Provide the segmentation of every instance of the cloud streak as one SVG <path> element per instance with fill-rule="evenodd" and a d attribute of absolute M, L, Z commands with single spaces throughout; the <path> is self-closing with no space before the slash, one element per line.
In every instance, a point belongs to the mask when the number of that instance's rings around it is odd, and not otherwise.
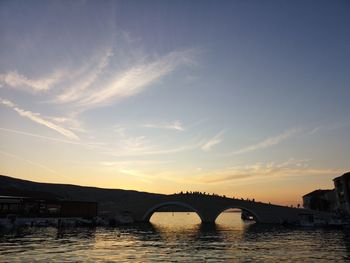
<path fill-rule="evenodd" d="M 222 142 L 222 137 L 225 132 L 225 130 L 222 130 L 217 134 L 202 145 L 201 144 L 201 149 L 206 152 L 210 151 L 214 146 Z"/>
<path fill-rule="evenodd" d="M 75 140 L 79 140 L 79 138 L 76 134 L 71 131 L 52 122 L 44 119 L 45 118 L 41 117 L 39 113 L 35 113 L 20 108 L 15 104 L 8 100 L 0 98 L 0 104 L 12 109 L 16 112 L 21 116 L 29 119 L 35 122 L 53 130 L 70 139 Z"/>
<path fill-rule="evenodd" d="M 49 172 L 56 175 L 61 176 L 61 174 L 60 174 L 54 170 L 42 164 L 26 159 L 23 158 L 18 156 L 11 153 L 0 150 L 0 154 L 1 154 L 5 156 L 19 160 L 27 163 L 31 165 L 36 166 Z"/>
<path fill-rule="evenodd" d="M 300 132 L 301 130 L 297 128 L 293 128 L 293 129 L 288 130 L 276 136 L 272 137 L 270 137 L 258 143 L 244 147 L 231 153 L 232 154 L 236 155 L 254 151 L 267 148 L 278 144 L 286 140 L 292 136 Z"/>
<path fill-rule="evenodd" d="M 110 59 L 113 55 L 112 49 L 107 49 L 102 57 L 97 62 L 90 63 L 98 65 L 89 70 L 86 67 L 80 74 L 82 75 L 79 80 L 74 83 L 61 94 L 57 96 L 57 101 L 61 103 L 66 103 L 71 102 L 77 100 L 82 96 L 84 91 L 88 89 L 91 85 L 95 83 L 108 65 Z"/>
<path fill-rule="evenodd" d="M 13 88 L 24 89 L 36 92 L 40 92 L 49 90 L 51 87 L 60 81 L 63 75 L 63 73 L 59 71 L 54 72 L 54 73 L 47 77 L 35 79 L 31 79 L 21 74 L 20 74 L 16 71 L 8 71 L 8 72 L 4 74 L 0 74 L 0 84 L 3 85 L 9 86 Z"/>
<path fill-rule="evenodd" d="M 170 123 L 156 124 L 150 124 L 152 123 L 142 125 L 142 127 L 148 128 L 165 129 L 171 130 L 184 131 L 185 129 L 182 124 L 179 120 L 177 120 L 175 121 Z"/>
<path fill-rule="evenodd" d="M 57 138 L 45 136 L 17 130 L 4 128 L 0 127 L 0 131 L 26 136 L 27 136 L 52 142 L 57 143 L 63 143 L 67 144 L 80 146 L 83 147 L 88 150 L 100 150 L 100 151 L 105 153 L 109 152 L 113 152 L 115 151 L 111 148 L 104 147 L 103 145 L 94 143 L 83 142 L 75 140 L 70 140 Z"/>
<path fill-rule="evenodd" d="M 290 159 L 285 162 L 279 163 L 258 163 L 250 165 L 239 166 L 231 167 L 226 169 L 215 171 L 209 172 L 205 175 L 197 176 L 194 180 L 195 183 L 210 184 L 221 184 L 226 183 L 230 181 L 235 181 L 235 183 L 241 182 L 249 183 L 247 182 L 254 181 L 256 184 L 256 180 L 260 179 L 265 180 L 271 178 L 275 180 L 290 177 L 312 175 L 332 175 L 339 174 L 344 171 L 340 169 L 330 169 L 309 167 L 308 160 L 300 160 Z"/>
<path fill-rule="evenodd" d="M 142 136 L 136 137 L 132 137 L 126 136 L 124 140 L 120 140 L 118 145 L 113 147 L 106 147 L 104 143 L 92 143 L 84 142 L 73 140 L 68 140 L 57 138 L 50 137 L 17 130 L 4 128 L 0 127 L 0 131 L 41 139 L 48 141 L 57 142 L 75 145 L 83 147 L 89 150 L 99 150 L 100 152 L 109 156 L 118 157 L 143 156 L 171 154 L 188 151 L 198 148 L 198 144 L 185 145 L 172 148 L 165 148 L 161 149 L 153 145 L 150 145 L 146 138 Z"/>
<path fill-rule="evenodd" d="M 115 101 L 139 94 L 152 84 L 174 71 L 177 68 L 182 65 L 193 64 L 193 51 L 174 51 L 165 56 L 155 59 L 150 62 L 137 64 L 113 77 L 106 81 L 103 88 L 97 88 L 86 90 L 83 92 L 75 93 L 80 95 L 76 100 L 76 106 L 82 108 L 92 108 L 110 104 Z"/>

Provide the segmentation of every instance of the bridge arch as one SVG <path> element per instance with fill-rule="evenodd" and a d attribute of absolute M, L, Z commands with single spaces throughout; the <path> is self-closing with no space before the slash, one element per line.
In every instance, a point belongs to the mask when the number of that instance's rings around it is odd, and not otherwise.
<path fill-rule="evenodd" d="M 192 206 L 188 204 L 183 202 L 172 201 L 170 202 L 163 202 L 156 205 L 147 210 L 144 215 L 142 219 L 142 221 L 149 222 L 150 219 L 155 212 L 159 209 L 163 207 L 170 206 L 178 206 L 187 208 L 194 212 L 198 215 L 202 222 L 204 222 L 202 214 L 196 209 Z"/>
<path fill-rule="evenodd" d="M 235 205 L 229 205 L 231 206 L 227 206 L 222 209 L 221 208 L 217 214 L 216 214 L 214 218 L 214 222 L 215 222 L 217 218 L 218 218 L 220 214 L 229 209 L 241 209 L 242 211 L 246 211 L 253 215 L 256 222 L 261 222 L 260 216 L 254 211 L 251 209 L 247 208 L 243 206 Z"/>

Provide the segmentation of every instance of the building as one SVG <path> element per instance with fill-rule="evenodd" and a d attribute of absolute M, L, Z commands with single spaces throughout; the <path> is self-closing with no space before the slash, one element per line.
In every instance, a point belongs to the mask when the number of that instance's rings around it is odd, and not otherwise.
<path fill-rule="evenodd" d="M 350 215 L 350 172 L 349 172 L 333 179 L 335 188 L 335 193 L 337 205 L 336 209 Z"/>
<path fill-rule="evenodd" d="M 29 197 L 11 196 L 0 196 L 0 217 L 6 217 L 9 215 L 15 215 L 19 217 L 73 217 L 92 218 L 97 216 L 97 202 L 68 201 L 62 200 L 56 200 L 38 199 Z"/>
<path fill-rule="evenodd" d="M 92 202 L 72 201 L 62 201 L 60 204 L 60 216 L 63 217 L 75 217 L 92 218 L 97 216 L 97 204 L 96 202 Z"/>
<path fill-rule="evenodd" d="M 304 208 L 315 210 L 331 212 L 341 215 L 345 217 L 350 217 L 350 172 L 346 173 L 333 179 L 334 184 L 335 188 L 331 190 L 319 189 L 311 192 L 303 196 L 303 204 Z"/>
<path fill-rule="evenodd" d="M 330 212 L 334 210 L 336 207 L 336 200 L 335 193 L 334 189 L 330 190 L 331 189 L 319 189 L 314 191 L 313 191 L 303 196 L 303 207 L 307 209 Z"/>
<path fill-rule="evenodd" d="M 0 217 L 3 217 L 9 214 L 16 214 L 23 210 L 24 199 L 26 199 L 26 197 L 10 196 L 0 196 Z"/>

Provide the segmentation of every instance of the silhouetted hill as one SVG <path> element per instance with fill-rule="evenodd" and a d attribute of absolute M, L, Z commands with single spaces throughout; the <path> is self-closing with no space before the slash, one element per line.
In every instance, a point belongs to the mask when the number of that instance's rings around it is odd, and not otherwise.
<path fill-rule="evenodd" d="M 132 197 L 141 197 L 145 195 L 149 196 L 152 195 L 157 196 L 157 194 L 142 192 L 131 190 L 109 189 L 65 184 L 45 183 L 41 183 L 9 177 L 9 176 L 0 175 L 0 195 L 8 195 L 23 196 L 39 198 L 45 198 L 50 199 L 55 198 L 69 200 L 94 201 L 98 202 L 103 201 L 117 200 L 121 198 L 125 199 Z"/>
<path fill-rule="evenodd" d="M 127 203 L 131 200 L 135 203 L 142 205 L 142 200 L 145 198 L 150 199 L 159 197 L 162 194 L 157 194 L 144 192 L 140 192 L 133 190 L 109 189 L 66 184 L 42 183 L 19 179 L 7 176 L 0 175 L 0 196 L 3 195 L 30 197 L 41 199 L 46 199 L 51 200 L 56 199 L 63 200 L 86 201 L 98 202 L 98 209 L 100 214 L 113 214 L 117 212 L 117 207 L 123 207 L 123 203 Z M 159 211 L 189 211 L 188 209 L 181 207 L 164 207 Z"/>

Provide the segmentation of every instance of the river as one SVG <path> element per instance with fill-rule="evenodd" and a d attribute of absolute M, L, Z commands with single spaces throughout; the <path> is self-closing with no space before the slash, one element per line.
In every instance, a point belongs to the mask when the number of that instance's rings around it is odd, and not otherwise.
<path fill-rule="evenodd" d="M 201 225 L 198 216 L 193 213 L 163 213 L 154 213 L 150 224 L 146 224 L 109 228 L 99 227 L 95 229 L 87 228 L 67 228 L 59 231 L 55 228 L 27 228 L 0 235 L 0 262 L 160 262 L 301 262 L 350 262 L 350 230 L 313 228 L 294 228 L 279 226 L 264 225 L 243 222 L 240 218 L 240 213 L 222 213 L 214 226 Z"/>

